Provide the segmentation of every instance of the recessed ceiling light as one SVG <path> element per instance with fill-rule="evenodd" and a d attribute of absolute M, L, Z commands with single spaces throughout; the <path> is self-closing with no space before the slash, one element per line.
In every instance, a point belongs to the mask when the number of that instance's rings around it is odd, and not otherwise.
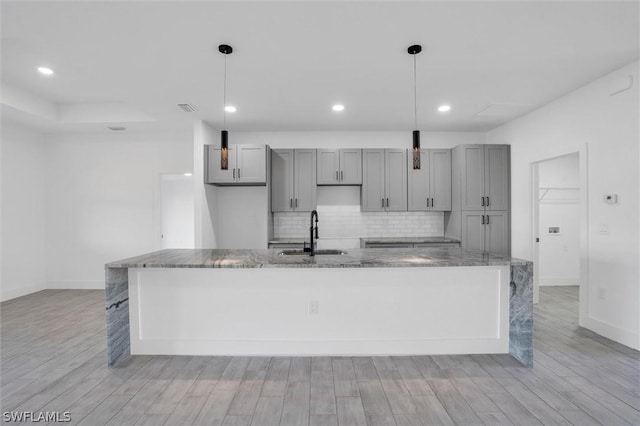
<path fill-rule="evenodd" d="M 112 131 L 125 131 L 126 129 L 126 127 L 120 126 L 108 126 L 108 129 Z"/>
<path fill-rule="evenodd" d="M 332 110 L 338 112 L 343 111 L 345 107 L 341 104 L 336 104 L 332 106 Z"/>
<path fill-rule="evenodd" d="M 185 171 L 184 176 L 189 177 L 191 177 L 193 174 L 190 172 L 186 172 Z"/>
<path fill-rule="evenodd" d="M 443 112 L 447 112 L 451 110 L 451 106 L 447 105 L 442 105 L 438 107 L 438 111 Z"/>
<path fill-rule="evenodd" d="M 224 108 L 226 112 L 228 112 L 232 113 L 237 111 L 237 108 L 234 106 L 228 105 Z"/>
<path fill-rule="evenodd" d="M 54 72 L 52 69 L 45 67 L 38 67 L 37 69 L 41 74 L 49 76 L 54 74 Z"/>

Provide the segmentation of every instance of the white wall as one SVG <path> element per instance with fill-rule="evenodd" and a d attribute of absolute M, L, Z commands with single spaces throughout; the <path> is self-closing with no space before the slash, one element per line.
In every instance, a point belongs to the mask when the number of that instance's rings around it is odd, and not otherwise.
<path fill-rule="evenodd" d="M 160 195 L 161 203 L 161 218 L 162 248 L 180 248 L 193 249 L 195 232 L 194 229 L 194 188 L 192 176 L 186 176 L 183 174 L 163 174 L 161 177 L 161 191 Z"/>
<path fill-rule="evenodd" d="M 224 188 L 205 185 L 205 189 L 198 189 L 202 195 L 200 199 L 201 207 L 200 227 L 204 234 L 203 241 L 208 241 L 210 245 L 204 244 L 200 247 L 227 248 L 239 247 L 240 242 L 251 248 L 267 248 L 268 218 L 263 214 L 268 208 L 268 187 L 238 188 Z M 272 149 L 287 148 L 409 148 L 411 144 L 411 132 L 234 132 L 230 130 L 229 137 L 229 144 L 268 144 Z M 450 148 L 459 144 L 484 143 L 485 137 L 483 133 L 461 132 L 457 133 L 423 132 L 421 139 L 423 148 Z M 195 162 L 202 177 L 202 144 L 220 145 L 219 134 L 208 123 L 196 123 L 195 138 Z M 420 224 L 424 224 L 424 231 L 420 235 L 442 235 L 443 219 L 441 214 L 431 213 L 426 220 L 417 219 Z M 331 210 L 335 213 L 342 207 L 350 209 L 351 205 L 344 206 L 332 206 Z M 228 221 L 232 217 L 242 214 L 238 221 Z M 196 182 L 202 182 L 202 178 L 196 178 Z M 297 218 L 294 212 L 292 220 Z M 433 224 L 434 219 L 440 222 Z M 245 226 L 251 222 L 253 226 Z M 208 230 L 209 224 L 214 224 Z"/>
<path fill-rule="evenodd" d="M 45 178 L 45 165 L 44 136 L 32 130 L 3 122 L 2 127 L 0 147 L 1 177 L 1 229 L 0 300 L 6 300 L 41 290 L 46 288 L 45 242 L 45 193 L 48 184 Z"/>
<path fill-rule="evenodd" d="M 193 149 L 191 132 L 178 132 L 146 133 L 124 132 L 120 133 L 59 134 L 47 136 L 46 144 L 46 225 L 47 279 L 49 288 L 104 288 L 104 263 L 160 249 L 160 174 L 165 173 L 182 173 L 192 170 Z"/>
<path fill-rule="evenodd" d="M 584 178 L 586 189 L 580 199 L 585 213 L 581 213 L 581 255 L 581 325 L 631 347 L 640 348 L 640 305 L 639 234 L 639 126 L 638 61 L 603 77 L 527 115 L 487 133 L 487 143 L 511 143 L 512 168 L 512 252 L 514 257 L 532 259 L 530 163 L 579 151 L 581 160 L 581 182 Z M 607 205 L 602 201 L 603 194 L 617 193 L 620 201 L 617 205 Z M 635 85 L 632 89 L 613 96 L 609 96 L 627 85 L 629 75 L 633 76 Z"/>
<path fill-rule="evenodd" d="M 579 281 L 580 262 L 579 205 L 579 155 L 575 153 L 538 163 L 539 183 L 539 234 L 540 242 L 538 246 L 539 252 L 539 282 L 540 286 L 549 285 L 578 285 Z M 549 227 L 559 227 L 560 233 L 554 233 L 549 232 Z"/>

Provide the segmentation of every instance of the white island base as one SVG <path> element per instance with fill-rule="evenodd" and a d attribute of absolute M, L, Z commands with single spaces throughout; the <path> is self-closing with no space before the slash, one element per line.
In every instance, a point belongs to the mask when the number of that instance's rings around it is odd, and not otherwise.
<path fill-rule="evenodd" d="M 492 266 L 369 268 L 129 268 L 130 354 L 177 355 L 388 355 L 509 353 L 509 299 L 510 265 Z"/>

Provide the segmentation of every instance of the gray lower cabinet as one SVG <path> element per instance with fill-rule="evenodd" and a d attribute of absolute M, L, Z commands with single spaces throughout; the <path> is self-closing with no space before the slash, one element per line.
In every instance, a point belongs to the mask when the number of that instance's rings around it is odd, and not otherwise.
<path fill-rule="evenodd" d="M 271 151 L 271 207 L 273 212 L 300 211 L 310 211 L 315 209 L 317 205 L 316 168 L 316 149 L 278 149 Z"/>
<path fill-rule="evenodd" d="M 362 149 L 317 149 L 317 185 L 362 185 Z"/>
<path fill-rule="evenodd" d="M 407 151 L 403 149 L 364 149 L 362 153 L 363 163 L 363 175 L 361 205 L 361 211 L 407 211 Z"/>
<path fill-rule="evenodd" d="M 266 145 L 243 144 L 235 144 L 229 146 L 228 153 L 228 169 L 224 170 L 220 168 L 221 150 L 219 147 L 211 145 L 205 145 L 204 159 L 205 163 L 205 183 L 217 185 L 266 185 L 267 165 L 267 155 L 268 149 Z"/>
<path fill-rule="evenodd" d="M 480 250 L 496 254 L 509 254 L 509 223 L 508 212 L 489 211 L 485 212 L 473 211 L 466 211 L 461 214 L 462 222 L 462 234 L 461 238 L 462 246 L 468 249 Z"/>
<path fill-rule="evenodd" d="M 452 183 L 451 178 L 451 151 L 448 149 L 422 149 L 420 153 L 421 159 L 421 169 L 413 170 L 413 164 L 412 157 L 408 155 L 408 211 L 450 211 L 452 207 L 451 198 Z"/>
<path fill-rule="evenodd" d="M 459 247 L 461 243 L 455 242 L 428 243 L 403 243 L 399 242 L 395 243 L 391 242 L 382 243 L 374 242 L 368 242 L 360 244 L 362 248 L 426 248 L 449 247 Z"/>

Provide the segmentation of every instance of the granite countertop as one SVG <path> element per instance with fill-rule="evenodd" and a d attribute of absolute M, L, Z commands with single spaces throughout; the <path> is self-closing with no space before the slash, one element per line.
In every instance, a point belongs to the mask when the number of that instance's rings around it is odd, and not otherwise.
<path fill-rule="evenodd" d="M 299 244 L 308 243 L 309 239 L 308 237 L 306 238 L 289 238 L 275 239 L 268 242 L 270 244 Z"/>
<path fill-rule="evenodd" d="M 454 247 L 439 247 L 437 248 L 415 248 L 411 249 L 399 248 L 347 249 L 345 255 L 319 255 L 312 257 L 305 255 L 279 255 L 280 249 L 167 249 L 113 262 L 106 264 L 107 268 L 147 267 L 162 268 L 323 268 L 378 267 L 445 267 L 468 266 L 511 265 L 530 263 L 523 260 Z"/>
<path fill-rule="evenodd" d="M 367 243 L 397 243 L 418 244 L 431 243 L 435 244 L 454 243 L 460 243 L 460 241 L 455 239 L 444 237 L 437 236 L 439 237 L 379 237 L 361 238 L 361 240 Z"/>

